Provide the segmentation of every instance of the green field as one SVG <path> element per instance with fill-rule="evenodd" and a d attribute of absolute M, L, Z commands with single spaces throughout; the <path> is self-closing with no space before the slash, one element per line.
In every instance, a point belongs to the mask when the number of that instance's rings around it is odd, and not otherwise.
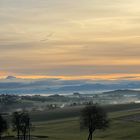
<path fill-rule="evenodd" d="M 139 140 L 140 138 L 140 120 L 135 118 L 137 117 L 135 116 L 140 117 L 140 111 L 139 109 L 135 110 L 136 109 L 128 110 L 124 110 L 126 109 L 118 111 L 119 110 L 113 111 L 112 110 L 109 114 L 110 122 L 110 127 L 104 131 L 96 131 L 94 140 Z M 62 117 L 62 119 L 56 120 L 52 120 L 40 122 L 34 122 L 35 129 L 34 130 L 32 133 L 32 135 L 37 136 L 44 136 L 44 138 L 39 137 L 36 139 L 41 140 L 86 140 L 87 138 L 88 132 L 85 130 L 80 130 L 80 121 L 79 117 L 63 118 L 64 117 L 64 113 L 61 117 Z"/>
<path fill-rule="evenodd" d="M 47 112 L 37 112 L 31 113 L 32 120 L 33 124 L 33 129 L 31 133 L 33 137 L 32 138 L 32 139 L 37 140 L 87 140 L 87 136 L 88 134 L 87 130 L 81 130 L 80 127 L 80 119 L 79 115 L 80 113 L 81 107 L 76 107 L 74 108 L 60 109 Z M 110 127 L 105 130 L 106 131 L 100 130 L 102 131 L 96 130 L 94 140 L 139 140 L 140 138 L 140 110 L 139 105 L 130 104 L 128 105 L 108 106 L 104 107 L 108 110 L 108 114 L 110 121 Z M 6 140 L 10 140 L 9 138 Z"/>
<path fill-rule="evenodd" d="M 31 112 L 30 115 L 33 122 L 48 121 L 53 120 L 64 119 L 68 118 L 79 117 L 81 112 L 81 109 L 84 107 L 82 106 L 77 106 L 73 107 L 69 107 L 61 109 L 56 109 L 48 111 L 49 110 L 43 111 L 39 111 Z M 122 104 L 118 105 L 107 105 L 102 107 L 109 113 L 125 111 L 128 111 L 129 113 L 129 109 L 131 112 L 131 110 L 140 109 L 140 104 Z"/>

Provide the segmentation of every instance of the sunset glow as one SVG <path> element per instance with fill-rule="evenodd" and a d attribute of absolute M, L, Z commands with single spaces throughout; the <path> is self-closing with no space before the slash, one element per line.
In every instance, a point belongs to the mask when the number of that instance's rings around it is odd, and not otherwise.
<path fill-rule="evenodd" d="M 123 80 L 140 80 L 140 7 L 140 0 L 96 0 L 92 1 L 82 0 L 70 0 L 72 1 L 61 0 L 0 0 L 0 54 L 0 77 L 2 78 L 9 75 L 13 75 L 19 78 L 31 79 L 46 78 L 75 79 L 84 79 L 107 80 L 115 80 L 119 79 Z"/>

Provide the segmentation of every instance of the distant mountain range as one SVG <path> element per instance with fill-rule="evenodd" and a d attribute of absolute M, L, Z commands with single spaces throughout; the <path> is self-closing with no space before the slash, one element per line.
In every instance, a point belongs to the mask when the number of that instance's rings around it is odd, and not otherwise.
<path fill-rule="evenodd" d="M 113 90 L 115 91 L 103 92 L 103 94 L 110 95 L 130 95 L 128 96 L 132 95 L 135 95 L 140 96 L 140 91 L 138 90 Z"/>
<path fill-rule="evenodd" d="M 9 76 L 4 79 L 1 79 L 0 82 L 0 94 L 6 94 L 4 93 L 11 94 L 38 94 L 63 93 L 61 94 L 66 93 L 83 92 L 87 92 L 106 91 L 116 90 L 133 89 L 140 89 L 140 81 L 111 81 L 113 82 L 107 81 L 101 81 L 83 80 L 71 80 L 53 79 L 47 79 L 31 80 L 19 79 L 14 76 Z"/>
<path fill-rule="evenodd" d="M 110 90 L 125 89 L 136 89 L 140 87 L 140 84 L 133 84 L 133 86 L 130 84 L 101 84 L 97 83 L 95 84 L 86 84 L 78 85 L 66 86 L 54 89 L 49 88 L 48 91 L 54 91 L 52 92 L 60 91 L 58 92 L 63 91 L 68 92 L 72 91 L 70 92 L 76 91 L 74 92 L 78 91 L 76 92 L 81 91 L 95 91 L 106 90 Z"/>

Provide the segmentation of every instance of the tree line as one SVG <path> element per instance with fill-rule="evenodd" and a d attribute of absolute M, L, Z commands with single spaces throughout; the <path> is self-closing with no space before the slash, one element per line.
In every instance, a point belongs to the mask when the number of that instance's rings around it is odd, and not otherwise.
<path fill-rule="evenodd" d="M 11 118 L 12 126 L 12 130 L 16 132 L 17 134 L 17 139 L 20 140 L 30 140 L 31 135 L 30 137 L 31 123 L 30 118 L 28 112 L 24 111 L 20 112 L 14 112 L 12 115 L 12 120 Z M 1 115 L 0 116 L 0 140 L 2 139 L 3 132 L 4 133 L 5 133 L 9 127 L 8 123 L 5 118 Z"/>

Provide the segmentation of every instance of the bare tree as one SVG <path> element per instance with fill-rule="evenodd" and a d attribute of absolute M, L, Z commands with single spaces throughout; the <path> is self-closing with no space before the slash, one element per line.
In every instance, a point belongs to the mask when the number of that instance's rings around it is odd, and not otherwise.
<path fill-rule="evenodd" d="M 8 126 L 6 121 L 0 114 L 0 140 L 1 140 L 2 136 L 2 135 L 8 128 Z"/>
<path fill-rule="evenodd" d="M 17 112 L 13 113 L 13 120 L 12 118 L 13 128 L 16 132 L 17 130 L 17 134 L 18 140 L 22 139 L 26 140 L 30 140 L 30 131 L 31 127 L 30 129 L 31 125 L 30 118 L 28 113 L 24 111 L 25 112 Z"/>
<path fill-rule="evenodd" d="M 21 127 L 21 130 L 23 137 L 24 140 L 30 140 L 30 132 L 31 124 L 29 114 L 27 112 L 23 112 L 21 116 L 21 125 L 20 123 Z"/>
<path fill-rule="evenodd" d="M 88 105 L 90 106 L 86 106 L 82 111 L 81 116 L 81 126 L 87 128 L 88 128 L 89 135 L 88 136 L 88 140 L 92 140 L 93 138 L 93 133 L 96 131 L 94 130 L 101 129 L 106 129 L 104 128 L 108 127 L 109 121 L 107 117 L 107 115 L 105 111 L 103 110 L 104 109 L 96 105 Z"/>
<path fill-rule="evenodd" d="M 18 140 L 20 140 L 20 127 L 21 117 L 21 113 L 19 112 L 14 112 L 12 118 L 12 122 L 13 130 L 16 131 L 17 131 L 17 136 Z"/>

